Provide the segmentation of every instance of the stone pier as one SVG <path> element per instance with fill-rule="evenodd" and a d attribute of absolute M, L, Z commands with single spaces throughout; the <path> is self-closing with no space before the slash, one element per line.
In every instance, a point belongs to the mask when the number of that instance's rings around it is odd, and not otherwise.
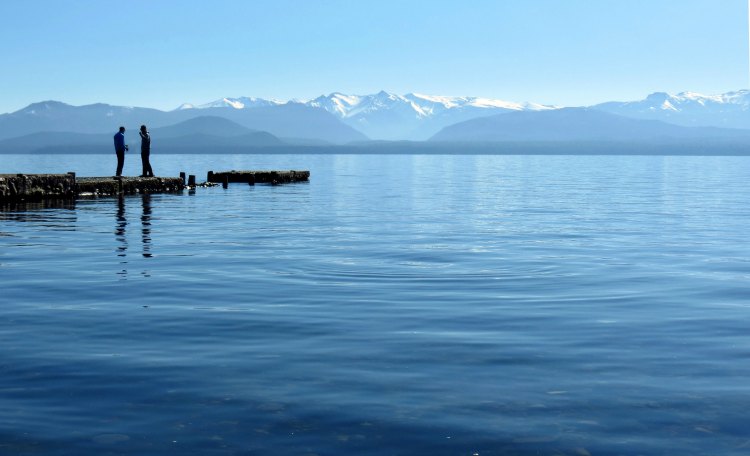
<path fill-rule="evenodd" d="M 0 174 L 0 202 L 23 202 L 59 199 L 71 199 L 88 196 L 109 196 L 126 194 L 180 192 L 186 188 L 184 177 L 90 177 L 76 178 L 76 174 L 71 172 L 66 174 Z M 309 181 L 310 172 L 293 170 L 278 171 L 270 170 L 268 171 L 242 171 L 208 172 L 208 183 L 219 183 L 225 186 L 230 183 L 261 184 L 265 183 L 274 185 L 288 183 Z M 191 175 L 191 188 L 195 188 L 195 177 Z"/>
<path fill-rule="evenodd" d="M 145 178 L 135 177 L 96 177 L 76 178 L 75 172 L 65 174 L 0 174 L 0 201 L 4 202 L 19 201 L 37 201 L 53 199 L 71 199 L 80 196 L 108 196 L 124 194 L 181 192 L 185 187 L 184 181 L 180 178 L 160 177 Z"/>
<path fill-rule="evenodd" d="M 207 181 L 214 183 L 240 183 L 251 184 L 260 183 L 277 184 L 308 181 L 311 173 L 308 171 L 286 170 L 282 171 L 273 170 L 265 171 L 232 171 L 215 172 L 211 171 L 208 172 Z"/>
<path fill-rule="evenodd" d="M 37 201 L 45 199 L 74 198 L 76 194 L 76 180 L 75 173 L 69 173 L 65 174 L 0 174 L 0 201 L 12 201 L 16 200 Z"/>
<path fill-rule="evenodd" d="M 154 193 L 162 193 L 181 192 L 185 187 L 183 179 L 178 177 L 123 177 L 119 178 L 107 177 L 87 177 L 77 179 L 76 186 L 78 196 L 110 196 L 123 194 Z"/>

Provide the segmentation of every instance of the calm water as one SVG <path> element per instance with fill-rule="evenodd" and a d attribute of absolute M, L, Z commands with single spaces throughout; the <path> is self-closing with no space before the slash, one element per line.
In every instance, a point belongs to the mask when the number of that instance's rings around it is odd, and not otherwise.
<path fill-rule="evenodd" d="M 0 212 L 0 454 L 67 455 L 737 455 L 750 455 L 750 224 L 750 158 L 655 157 L 385 156 L 157 156 L 153 157 L 156 174 L 175 175 L 182 170 L 204 177 L 206 170 L 284 168 L 311 169 L 313 179 L 307 184 L 199 189 L 193 194 L 105 198 L 49 207 L 29 206 Z M 114 156 L 0 156 L 0 172 L 77 171 L 79 175 L 112 175 Z M 125 173 L 137 174 L 132 154 Z"/>

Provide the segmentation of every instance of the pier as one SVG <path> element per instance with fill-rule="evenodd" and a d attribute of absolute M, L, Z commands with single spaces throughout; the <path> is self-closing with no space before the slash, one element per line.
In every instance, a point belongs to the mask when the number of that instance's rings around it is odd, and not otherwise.
<path fill-rule="evenodd" d="M 75 172 L 65 174 L 0 174 L 0 201 L 16 201 L 20 200 L 35 201 L 46 199 L 57 199 L 74 198 L 77 193 Z"/>
<path fill-rule="evenodd" d="M 53 199 L 73 199 L 79 197 L 91 197 L 125 195 L 144 193 L 180 193 L 186 188 L 194 188 L 202 185 L 196 183 L 195 176 L 191 174 L 186 182 L 186 173 L 180 173 L 180 177 L 77 177 L 73 171 L 65 174 L 0 174 L 0 202 L 25 201 L 39 201 Z M 310 171 L 287 171 L 247 171 L 209 172 L 207 183 L 221 184 L 226 188 L 229 183 L 264 184 L 276 185 L 286 183 L 309 181 Z"/>
<path fill-rule="evenodd" d="M 207 177 L 208 182 L 223 184 L 225 186 L 230 183 L 243 183 L 253 185 L 257 183 L 265 183 L 275 185 L 284 183 L 301 182 L 308 181 L 310 176 L 310 171 L 304 171 L 295 170 L 277 171 L 273 170 L 267 171 L 233 171 L 227 171 L 217 172 L 209 171 Z"/>
<path fill-rule="evenodd" d="M 77 195 L 82 196 L 110 196 L 123 194 L 154 193 L 166 193 L 181 192 L 186 187 L 183 178 L 173 177 L 122 177 L 118 178 L 110 177 L 86 177 L 76 179 L 76 187 Z"/>

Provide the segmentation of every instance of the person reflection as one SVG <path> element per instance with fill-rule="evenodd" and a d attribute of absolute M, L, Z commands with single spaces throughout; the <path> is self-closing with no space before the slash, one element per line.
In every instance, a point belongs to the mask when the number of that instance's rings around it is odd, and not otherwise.
<path fill-rule="evenodd" d="M 115 237 L 117 243 L 116 252 L 117 256 L 122 258 L 119 264 L 123 265 L 123 269 L 117 274 L 123 276 L 127 276 L 127 270 L 125 266 L 127 263 L 126 258 L 128 245 L 126 235 L 127 220 L 125 214 L 125 203 L 124 198 L 122 195 L 118 197 L 118 202 L 116 214 Z"/>
<path fill-rule="evenodd" d="M 144 258 L 152 258 L 151 247 L 151 195 L 146 193 L 142 194 L 142 213 L 141 217 L 142 233 L 142 254 Z"/>

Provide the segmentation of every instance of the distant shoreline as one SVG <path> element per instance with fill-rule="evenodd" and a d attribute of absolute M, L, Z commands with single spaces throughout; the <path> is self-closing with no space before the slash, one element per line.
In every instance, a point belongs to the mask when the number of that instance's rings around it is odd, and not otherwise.
<path fill-rule="evenodd" d="M 572 155 L 697 156 L 750 156 L 750 143 L 729 141 L 697 142 L 690 143 L 668 142 L 663 143 L 611 142 L 548 142 L 504 143 L 444 143 L 390 142 L 342 145 L 290 145 L 243 147 L 230 146 L 208 147 L 179 147 L 153 148 L 153 155 L 174 155 L 309 155 Z M 114 151 L 109 151 L 103 146 L 63 146 L 55 148 L 47 147 L 24 151 L 8 149 L 0 151 L 0 155 L 114 155 Z M 129 155 L 138 156 L 138 151 L 131 151 Z"/>

